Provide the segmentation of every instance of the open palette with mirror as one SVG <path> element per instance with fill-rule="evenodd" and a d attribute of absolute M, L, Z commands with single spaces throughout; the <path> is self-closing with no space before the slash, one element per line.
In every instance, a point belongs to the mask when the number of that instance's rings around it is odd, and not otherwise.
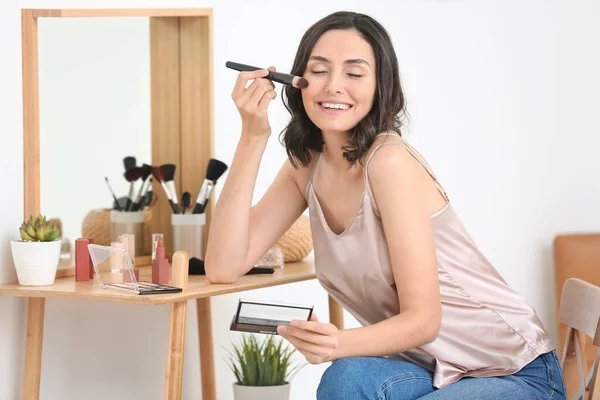
<path fill-rule="evenodd" d="M 64 251 L 57 276 L 68 276 L 74 273 L 74 241 L 81 237 L 92 237 L 97 245 L 109 245 L 115 238 L 110 215 L 115 202 L 105 180 L 107 176 L 116 197 L 122 199 L 130 194 L 130 183 L 124 177 L 126 157 L 134 157 L 138 166 L 172 164 L 177 166 L 173 181 L 179 192 L 198 193 L 213 152 L 212 9 L 28 10 L 22 11 L 23 33 L 23 62 L 25 218 L 41 213 L 51 218 L 60 220 L 64 245 Z M 154 180 L 150 186 L 153 198 L 138 213 L 143 220 L 142 247 L 136 253 L 136 266 L 151 264 L 151 233 L 163 233 L 168 256 L 172 254 L 171 206 L 160 184 Z M 142 189 L 142 179 L 134 183 L 134 195 Z M 205 212 L 207 227 L 210 220 L 210 205 Z"/>

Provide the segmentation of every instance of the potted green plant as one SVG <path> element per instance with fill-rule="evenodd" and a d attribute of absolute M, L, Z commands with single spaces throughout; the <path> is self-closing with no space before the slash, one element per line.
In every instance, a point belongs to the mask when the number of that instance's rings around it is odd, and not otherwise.
<path fill-rule="evenodd" d="M 241 342 L 234 346 L 230 361 L 230 367 L 236 377 L 236 381 L 233 385 L 234 400 L 252 400 L 256 399 L 269 400 L 282 400 L 289 399 L 290 387 L 290 381 L 295 374 L 303 365 L 292 362 L 291 358 L 296 350 L 288 346 L 283 346 L 283 339 L 275 340 L 274 336 L 270 336 L 259 344 L 255 336 L 250 334 L 242 336 Z"/>
<path fill-rule="evenodd" d="M 56 272 L 60 257 L 61 243 L 59 239 L 59 227 L 51 221 L 47 220 L 45 216 L 39 215 L 36 217 L 31 216 L 28 221 L 23 221 L 19 231 L 21 240 L 11 241 L 11 249 L 13 260 L 16 270 L 19 284 L 25 286 L 39 286 L 50 285 L 54 283 Z"/>

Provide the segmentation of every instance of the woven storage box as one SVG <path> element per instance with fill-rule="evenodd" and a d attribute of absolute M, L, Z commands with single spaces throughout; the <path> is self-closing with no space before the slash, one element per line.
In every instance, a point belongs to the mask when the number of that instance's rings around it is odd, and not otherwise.
<path fill-rule="evenodd" d="M 312 235 L 310 227 L 310 220 L 306 215 L 302 215 L 278 241 L 274 246 L 277 246 L 281 248 L 283 252 L 285 262 L 295 262 L 300 261 L 309 255 L 313 248 Z"/>
<path fill-rule="evenodd" d="M 111 209 L 98 209 L 92 210 L 84 217 L 82 224 L 82 237 L 90 237 L 94 239 L 94 243 L 101 245 L 110 246 L 111 244 Z M 151 248 L 152 218 L 151 208 L 146 207 L 144 211 L 144 236 L 143 240 L 144 252 L 145 255 L 151 254 Z"/>

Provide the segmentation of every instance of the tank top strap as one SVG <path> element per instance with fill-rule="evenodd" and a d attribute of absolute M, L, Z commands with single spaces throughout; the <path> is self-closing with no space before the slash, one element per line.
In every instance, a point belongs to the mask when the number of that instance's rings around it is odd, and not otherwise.
<path fill-rule="evenodd" d="M 317 152 L 316 152 L 314 157 L 315 157 L 312 165 L 308 181 L 307 182 L 304 195 L 305 195 L 305 198 L 308 202 L 310 188 L 313 183 L 313 179 L 317 164 L 321 153 Z"/>
<path fill-rule="evenodd" d="M 365 187 L 371 198 L 377 214 L 379 215 L 379 211 L 375 203 L 368 176 L 368 166 L 375 153 L 382 147 L 386 145 L 400 145 L 405 147 L 410 155 L 418 161 L 431 177 L 436 185 L 436 186 L 446 201 L 449 202 L 449 199 L 445 190 L 439 182 L 432 169 L 427 162 L 414 147 L 407 142 L 399 135 L 395 133 L 381 133 L 376 136 L 393 135 L 397 136 L 402 142 L 390 141 L 381 143 L 376 146 L 367 159 L 363 172 L 364 174 Z"/>

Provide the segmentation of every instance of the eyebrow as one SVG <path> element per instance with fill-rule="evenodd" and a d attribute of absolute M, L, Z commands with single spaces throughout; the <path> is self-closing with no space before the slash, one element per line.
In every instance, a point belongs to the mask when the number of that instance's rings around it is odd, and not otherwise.
<path fill-rule="evenodd" d="M 344 64 L 364 64 L 370 67 L 370 65 L 366 60 L 358 58 L 354 59 L 348 59 L 344 61 Z M 318 61 L 326 63 L 331 63 L 331 61 L 323 56 L 317 56 L 311 56 L 308 61 L 313 60 Z"/>

